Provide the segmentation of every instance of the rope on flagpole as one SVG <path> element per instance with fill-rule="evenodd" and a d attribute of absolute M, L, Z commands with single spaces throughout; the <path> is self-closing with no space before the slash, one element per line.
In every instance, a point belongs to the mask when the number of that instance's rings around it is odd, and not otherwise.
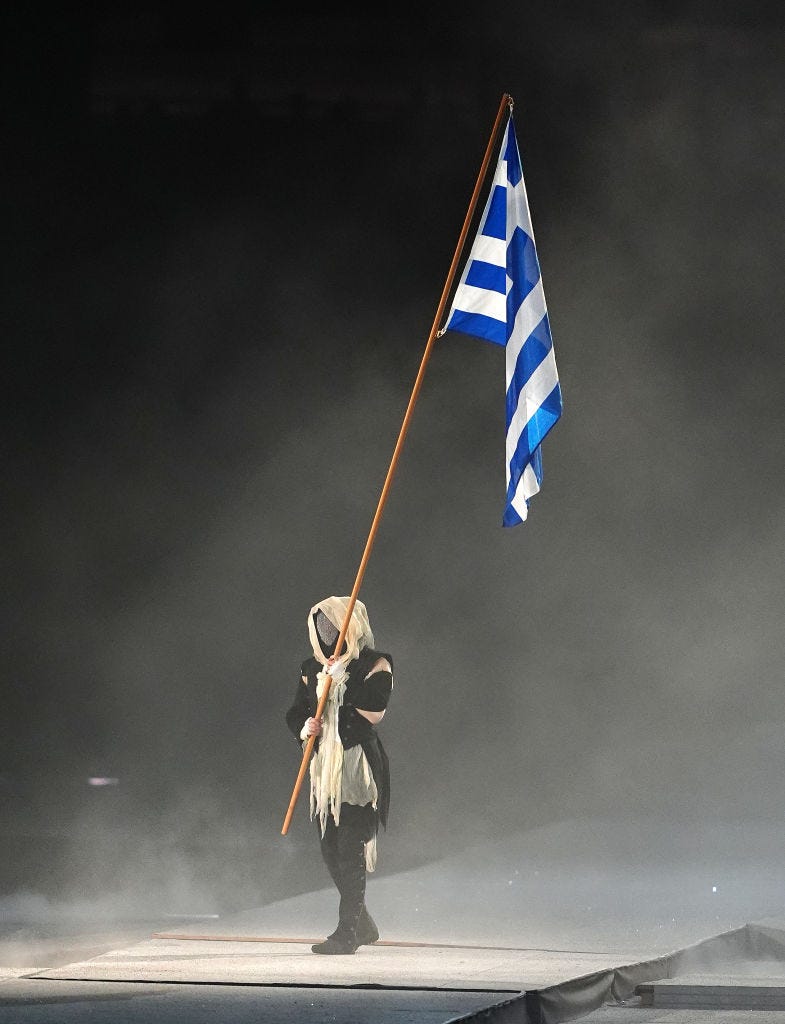
<path fill-rule="evenodd" d="M 427 365 L 436 340 L 446 329 L 438 330 L 451 289 L 457 268 L 485 179 L 506 105 L 512 110 L 512 97 L 505 93 L 502 97 L 478 176 L 459 237 L 410 397 L 370 529 L 335 649 L 337 655 L 341 651 L 375 540 L 387 498 L 423 381 Z M 281 832 L 287 834 L 317 737 L 313 735 L 308 738 L 303 751 L 303 755 Z M 321 718 L 332 686 L 329 676 L 313 717 Z"/>

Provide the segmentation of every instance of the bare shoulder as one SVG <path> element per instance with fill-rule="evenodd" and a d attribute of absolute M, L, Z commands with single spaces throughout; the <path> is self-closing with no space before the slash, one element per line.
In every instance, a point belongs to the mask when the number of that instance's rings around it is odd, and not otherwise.
<path fill-rule="evenodd" d="M 365 678 L 377 672 L 384 671 L 390 673 L 392 672 L 392 668 L 388 660 L 381 656 L 374 664 Z"/>

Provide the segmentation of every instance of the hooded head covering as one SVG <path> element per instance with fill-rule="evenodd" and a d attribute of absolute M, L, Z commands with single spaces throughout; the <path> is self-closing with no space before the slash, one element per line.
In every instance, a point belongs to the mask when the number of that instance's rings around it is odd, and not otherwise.
<path fill-rule="evenodd" d="M 344 621 L 350 598 L 330 596 L 311 608 L 308 618 L 309 635 L 315 659 L 323 665 L 327 662 Z M 357 658 L 362 649 L 374 646 L 374 640 L 365 605 L 357 599 L 353 609 L 340 659 L 344 664 Z M 328 621 L 324 623 L 323 616 Z"/>

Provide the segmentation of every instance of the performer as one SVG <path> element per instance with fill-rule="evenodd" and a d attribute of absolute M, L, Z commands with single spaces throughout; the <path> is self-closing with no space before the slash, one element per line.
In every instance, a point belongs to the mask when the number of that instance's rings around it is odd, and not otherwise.
<path fill-rule="evenodd" d="M 390 789 L 388 760 L 375 727 L 384 715 L 393 685 L 392 658 L 373 649 L 374 640 L 364 604 L 356 601 L 341 652 L 334 651 L 349 603 L 348 597 L 329 597 L 310 609 L 307 623 L 313 655 L 303 662 L 294 702 L 285 716 L 289 728 L 304 744 L 312 734 L 318 737 L 310 768 L 311 783 L 310 812 L 319 829 L 322 855 L 340 896 L 338 927 L 327 939 L 311 947 L 318 954 L 354 954 L 359 946 L 377 941 L 379 933 L 365 906 L 366 871 L 373 871 L 376 863 L 376 840 L 380 822 L 386 828 Z M 321 719 L 313 717 L 329 675 L 333 682 Z"/>

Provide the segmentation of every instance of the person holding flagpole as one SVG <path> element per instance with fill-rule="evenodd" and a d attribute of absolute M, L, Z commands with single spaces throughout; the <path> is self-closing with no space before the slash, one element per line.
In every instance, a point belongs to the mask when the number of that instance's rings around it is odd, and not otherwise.
<path fill-rule="evenodd" d="M 350 603 L 349 597 L 328 597 L 310 609 L 307 622 L 312 655 L 302 663 L 294 700 L 286 715 L 287 725 L 304 746 L 315 736 L 315 753 L 310 763 L 310 812 L 319 830 L 322 856 L 340 896 L 338 928 L 323 941 L 311 947 L 317 954 L 353 954 L 362 945 L 374 943 L 380 934 L 365 905 L 366 872 L 375 870 L 378 825 L 386 827 L 390 795 L 389 762 L 376 729 L 386 710 L 393 685 L 392 656 L 374 650 L 374 638 L 363 602 L 355 600 L 340 651 L 335 650 Z M 329 692 L 320 717 L 315 716 L 326 687 Z"/>
<path fill-rule="evenodd" d="M 315 658 L 304 661 L 296 698 L 286 717 L 291 729 L 303 742 L 302 758 L 281 831 L 286 836 L 308 767 L 311 761 L 311 814 L 318 815 L 324 858 L 342 897 L 338 929 L 326 941 L 311 948 L 320 953 L 354 953 L 359 945 L 376 940 L 379 934 L 364 908 L 365 867 L 361 869 L 360 846 L 371 864 L 375 856 L 375 837 L 379 821 L 386 824 L 389 781 L 386 757 L 374 729 L 384 712 L 392 686 L 392 661 L 375 651 L 364 606 L 357 599 L 433 348 L 447 332 L 462 332 L 505 348 L 506 492 L 502 524 L 508 528 L 527 521 L 530 502 L 542 486 L 542 442 L 562 415 L 562 396 L 513 117 L 513 98 L 503 93 L 377 505 L 350 598 L 330 598 L 313 608 L 307 621 Z M 446 319 L 442 320 L 506 111 L 508 115 L 495 172 L 477 232 Z"/>

